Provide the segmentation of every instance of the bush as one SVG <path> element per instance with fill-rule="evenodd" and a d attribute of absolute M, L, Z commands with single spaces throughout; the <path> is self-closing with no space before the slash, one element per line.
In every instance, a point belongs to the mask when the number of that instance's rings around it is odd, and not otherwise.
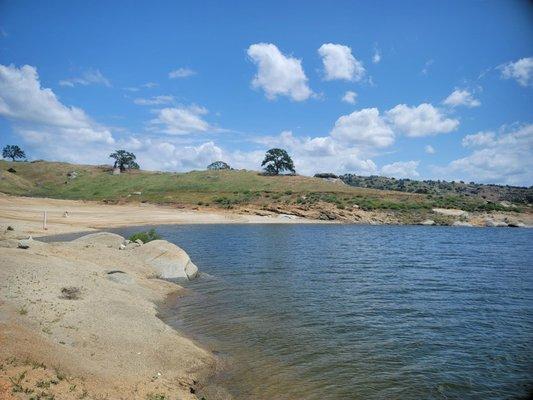
<path fill-rule="evenodd" d="M 139 232 L 135 233 L 128 238 L 129 240 L 133 242 L 139 239 L 144 243 L 147 243 L 154 240 L 158 240 L 162 238 L 161 237 L 153 228 L 148 231 L 144 232 Z"/>

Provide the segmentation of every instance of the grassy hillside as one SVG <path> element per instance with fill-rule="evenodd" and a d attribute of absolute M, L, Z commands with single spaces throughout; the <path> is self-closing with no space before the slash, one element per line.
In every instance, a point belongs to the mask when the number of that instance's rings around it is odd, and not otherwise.
<path fill-rule="evenodd" d="M 310 206 L 329 203 L 341 210 L 356 207 L 366 210 L 384 209 L 401 211 L 410 210 L 427 210 L 433 207 L 460 208 L 471 211 L 509 210 L 499 204 L 460 196 L 438 196 L 354 187 L 338 182 L 330 182 L 323 179 L 299 176 L 265 176 L 253 171 L 196 171 L 185 173 L 169 173 L 142 171 L 133 171 L 118 175 L 112 175 L 110 166 L 93 166 L 41 161 L 37 162 L 13 162 L 0 161 L 0 192 L 25 196 L 106 201 L 114 203 L 135 201 L 190 206 L 210 206 L 228 208 L 250 205 L 261 208 L 276 206 Z M 74 179 L 67 177 L 71 171 L 77 173 Z M 14 168 L 17 172 L 8 172 L 8 168 Z"/>

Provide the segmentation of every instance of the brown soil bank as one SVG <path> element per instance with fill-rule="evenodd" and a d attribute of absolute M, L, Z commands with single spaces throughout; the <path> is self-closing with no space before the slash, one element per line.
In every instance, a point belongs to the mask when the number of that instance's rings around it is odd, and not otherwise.
<path fill-rule="evenodd" d="M 162 322 L 157 316 L 156 304 L 163 301 L 167 295 L 183 289 L 179 286 L 156 278 L 156 271 L 147 259 L 142 257 L 142 246 L 131 249 L 118 250 L 124 238 L 111 234 L 98 235 L 72 242 L 47 244 L 36 241 L 19 241 L 20 231 L 2 230 L 0 237 L 0 399 L 197 399 L 204 379 L 216 369 L 216 360 L 212 355 Z"/>

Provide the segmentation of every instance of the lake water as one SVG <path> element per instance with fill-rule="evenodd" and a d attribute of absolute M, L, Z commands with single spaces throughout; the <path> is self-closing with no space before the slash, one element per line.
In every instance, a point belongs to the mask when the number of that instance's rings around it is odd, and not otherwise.
<path fill-rule="evenodd" d="M 181 298 L 165 313 L 164 320 L 219 354 L 229 368 L 215 380 L 238 399 L 500 399 L 528 398 L 533 382 L 533 230 L 526 229 L 327 225 L 195 225 L 156 227 L 165 238 L 184 248 L 203 273 L 199 279 L 187 284 L 189 295 Z M 139 229 L 122 229 L 117 232 L 126 235 Z"/>

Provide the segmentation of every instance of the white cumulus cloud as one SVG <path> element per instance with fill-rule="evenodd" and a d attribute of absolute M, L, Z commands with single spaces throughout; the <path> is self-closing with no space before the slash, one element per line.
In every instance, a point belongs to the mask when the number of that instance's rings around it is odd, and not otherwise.
<path fill-rule="evenodd" d="M 348 115 L 341 116 L 335 123 L 334 127 L 330 133 L 332 137 L 340 141 L 353 144 L 357 144 L 375 147 L 385 147 L 391 145 L 394 141 L 394 133 L 380 115 L 377 108 L 366 108 L 352 113 Z"/>
<path fill-rule="evenodd" d="M 520 85 L 525 87 L 533 84 L 533 57 L 526 57 L 513 62 L 509 62 L 499 67 L 502 79 L 513 79 L 517 81 Z"/>
<path fill-rule="evenodd" d="M 435 154 L 436 151 L 435 150 L 432 145 L 426 145 L 424 149 L 427 154 Z"/>
<path fill-rule="evenodd" d="M 464 106 L 471 108 L 480 106 L 481 102 L 477 99 L 475 99 L 472 93 L 467 90 L 456 89 L 443 101 L 443 105 L 444 104 L 451 107 Z"/>
<path fill-rule="evenodd" d="M 307 78 L 303 69 L 301 60 L 293 57 L 284 55 L 274 44 L 268 43 L 258 43 L 252 45 L 248 48 L 247 53 L 250 58 L 257 66 L 258 70 L 252 81 L 252 87 L 264 89 L 267 99 L 273 99 L 281 95 L 290 97 L 293 101 L 302 101 L 308 99 L 313 93 L 307 83 Z"/>
<path fill-rule="evenodd" d="M 397 129 L 403 132 L 408 136 L 413 137 L 419 137 L 451 132 L 459 127 L 459 122 L 457 119 L 447 118 L 441 111 L 429 103 L 423 103 L 415 107 L 410 107 L 404 104 L 400 104 L 385 113 L 388 119 Z"/>
<path fill-rule="evenodd" d="M 356 102 L 357 97 L 357 93 L 353 91 L 346 91 L 343 97 L 342 96 L 342 101 L 351 104 L 355 104 Z"/>
<path fill-rule="evenodd" d="M 205 132 L 211 128 L 210 124 L 203 119 L 203 116 L 207 114 L 208 110 L 206 108 L 194 105 L 189 106 L 185 106 L 169 107 L 154 111 L 156 114 L 156 118 L 152 119 L 150 122 L 152 129 L 172 135 L 183 135 L 192 133 Z"/>
<path fill-rule="evenodd" d="M 362 63 L 353 56 L 351 48 L 342 44 L 325 43 L 317 51 L 322 58 L 326 80 L 339 80 L 357 81 L 361 80 L 365 73 L 365 69 Z"/>
<path fill-rule="evenodd" d="M 113 146 L 117 143 L 112 134 L 112 129 L 96 122 L 91 118 L 80 108 L 66 105 L 62 103 L 51 89 L 42 87 L 36 68 L 28 65 L 17 67 L 13 65 L 0 65 L 0 115 L 10 122 L 14 133 L 21 137 L 30 157 L 42 157 L 52 160 L 59 160 L 84 163 L 104 162 Z"/>
<path fill-rule="evenodd" d="M 93 121 L 82 109 L 62 104 L 52 90 L 48 88 L 42 88 L 36 68 L 28 65 L 20 67 L 0 65 L 0 115 L 12 121 L 17 131 L 35 132 L 30 137 L 36 138 L 36 132 L 41 131 L 43 136 L 60 137 L 74 142 L 98 142 L 113 143 L 114 139 L 109 129 Z"/>

